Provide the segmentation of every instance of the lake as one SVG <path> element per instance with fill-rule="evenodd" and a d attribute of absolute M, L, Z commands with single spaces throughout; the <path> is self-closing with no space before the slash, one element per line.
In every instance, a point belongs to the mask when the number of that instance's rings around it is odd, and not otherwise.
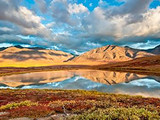
<path fill-rule="evenodd" d="M 7 89 L 5 88 L 17 89 L 15 88 L 26 89 L 75 89 L 94 90 L 102 92 L 114 93 L 119 94 L 137 95 L 141 95 L 147 97 L 156 97 L 160 98 L 160 77 L 156 76 L 141 75 L 133 73 L 117 72 L 110 71 L 92 70 L 71 70 L 69 71 L 57 71 L 39 72 L 20 74 L 13 75 L 0 77 L 0 88 Z"/>

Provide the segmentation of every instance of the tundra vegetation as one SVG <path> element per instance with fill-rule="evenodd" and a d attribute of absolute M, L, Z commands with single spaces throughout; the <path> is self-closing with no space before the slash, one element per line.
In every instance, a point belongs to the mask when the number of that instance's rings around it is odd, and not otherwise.
<path fill-rule="evenodd" d="M 159 120 L 160 118 L 160 98 L 146 98 L 139 96 L 132 96 L 117 94 L 113 94 L 103 93 L 95 91 L 73 90 L 54 90 L 42 89 L 44 90 L 36 89 L 0 89 L 0 119 L 6 120 L 12 118 L 20 118 L 24 117 L 33 118 L 46 118 L 52 116 L 58 116 L 58 118 L 64 118 L 70 120 L 127 120 L 152 120 L 150 119 Z"/>

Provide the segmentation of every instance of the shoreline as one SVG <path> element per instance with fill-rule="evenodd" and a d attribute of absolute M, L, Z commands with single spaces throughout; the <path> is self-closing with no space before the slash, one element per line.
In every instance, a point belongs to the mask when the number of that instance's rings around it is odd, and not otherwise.
<path fill-rule="evenodd" d="M 151 66 L 147 67 L 127 67 L 111 66 L 109 65 L 105 67 L 101 65 L 97 66 L 98 65 L 91 65 L 93 66 L 87 65 L 56 65 L 54 66 L 50 66 L 34 67 L 0 67 L 0 77 L 10 75 L 18 74 L 22 74 L 34 72 L 52 71 L 69 70 L 104 70 L 108 71 L 125 72 L 135 73 L 138 74 L 147 75 L 160 76 L 160 69 L 158 69 L 158 70 Z"/>
<path fill-rule="evenodd" d="M 145 75 L 153 75 L 160 76 L 160 55 L 156 56 L 148 57 L 143 57 L 128 61 L 119 62 L 113 63 L 105 63 L 107 64 L 101 63 L 87 63 L 84 64 L 80 63 L 65 63 L 61 64 L 61 63 L 50 66 L 29 67 L 0 67 L 0 76 L 4 76 L 7 75 L 25 73 L 34 72 L 49 71 L 66 70 L 82 70 L 86 69 L 93 70 L 104 70 L 111 71 L 126 72 L 135 73 Z"/>

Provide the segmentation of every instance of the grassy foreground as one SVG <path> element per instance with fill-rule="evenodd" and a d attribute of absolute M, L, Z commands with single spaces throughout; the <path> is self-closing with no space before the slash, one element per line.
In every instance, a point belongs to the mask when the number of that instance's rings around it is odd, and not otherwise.
<path fill-rule="evenodd" d="M 140 96 L 135 96 L 121 95 L 102 93 L 94 91 L 74 90 L 44 90 L 32 89 L 22 90 L 18 89 L 14 90 L 8 89 L 0 89 L 0 119 L 5 120 L 12 118 L 25 118 L 23 117 L 32 118 L 36 118 L 46 120 L 62 119 L 73 120 L 160 120 L 160 99 L 156 98 L 144 98 Z"/>

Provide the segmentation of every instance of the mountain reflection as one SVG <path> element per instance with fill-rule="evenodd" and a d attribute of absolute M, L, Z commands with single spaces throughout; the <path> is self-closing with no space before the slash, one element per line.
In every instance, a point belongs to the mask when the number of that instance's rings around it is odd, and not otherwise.
<path fill-rule="evenodd" d="M 122 83 L 127 83 L 134 80 L 146 78 L 151 78 L 157 80 L 155 81 L 160 81 L 159 77 L 153 77 L 145 75 L 140 75 L 133 73 L 129 73 L 108 71 L 92 70 L 77 70 L 75 71 L 57 71 L 41 72 L 31 73 L 12 75 L 8 76 L 0 77 L 0 82 L 3 86 L 5 85 L 11 87 L 16 87 L 20 86 L 44 84 L 49 83 L 58 82 L 73 78 L 75 76 L 79 76 L 92 81 L 95 82 L 103 84 L 110 85 Z"/>

